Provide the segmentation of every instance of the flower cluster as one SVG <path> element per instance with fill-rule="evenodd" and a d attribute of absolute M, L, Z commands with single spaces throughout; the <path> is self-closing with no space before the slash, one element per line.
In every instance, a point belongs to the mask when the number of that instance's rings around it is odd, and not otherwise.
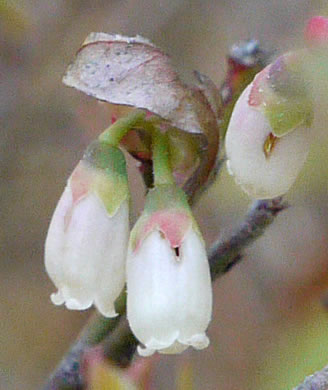
<path fill-rule="evenodd" d="M 210 343 L 205 333 L 211 317 L 212 299 L 210 272 L 204 242 L 185 195 L 179 186 L 184 186 L 190 198 L 214 176 L 219 156 L 219 123 L 223 128 L 227 122 L 218 105 L 233 107 L 229 90 L 235 85 L 249 82 L 249 73 L 243 76 L 248 82 L 241 83 L 235 68 L 221 95 L 213 83 L 203 75 L 198 75 L 199 86 L 190 88 L 181 82 L 170 65 L 167 56 L 141 37 L 132 38 L 101 34 L 90 34 L 64 78 L 65 83 L 99 99 L 119 105 L 141 108 L 118 120 L 89 147 L 70 178 L 53 216 L 46 241 L 45 262 L 48 273 L 59 291 L 50 298 L 56 305 L 64 304 L 70 309 L 85 309 L 93 305 L 106 317 L 116 317 L 115 301 L 127 284 L 127 316 L 133 333 L 144 346 L 139 348 L 139 354 L 146 356 L 158 351 L 164 353 L 178 353 L 191 346 L 197 349 L 205 348 Z M 321 104 L 321 93 L 328 94 L 327 64 L 328 18 L 316 17 L 311 20 L 306 31 L 307 48 L 283 55 L 258 73 L 236 102 L 226 134 L 225 144 L 229 170 L 247 193 L 256 198 L 272 198 L 286 193 L 295 180 L 306 158 L 313 135 L 314 121 Z M 122 144 L 132 156 L 153 167 L 153 175 L 148 187 L 144 211 L 130 232 L 129 225 L 129 190 L 125 158 L 120 148 Z M 253 62 L 249 54 L 242 65 L 242 69 Z M 251 41 L 245 53 L 252 53 L 256 47 Z M 322 111 L 327 115 L 326 100 Z"/>
<path fill-rule="evenodd" d="M 212 297 L 210 274 L 204 241 L 193 217 L 184 192 L 176 185 L 170 166 L 167 137 L 158 130 L 153 129 L 153 140 L 154 188 L 148 192 L 143 213 L 129 235 L 129 192 L 125 158 L 118 146 L 120 140 L 130 128 L 143 118 L 144 113 L 138 112 L 127 119 L 119 120 L 90 145 L 69 179 L 67 186 L 58 204 L 49 227 L 45 250 L 45 264 L 49 275 L 58 289 L 57 293 L 51 296 L 53 303 L 60 305 L 64 303 L 67 308 L 80 310 L 89 308 L 93 303 L 103 316 L 112 317 L 117 315 L 114 305 L 124 286 L 127 282 L 127 315 L 132 331 L 145 348 L 138 348 L 141 355 L 149 355 L 157 351 L 165 353 L 178 353 L 190 346 L 200 349 L 204 348 L 210 343 L 205 333 L 211 317 Z"/>

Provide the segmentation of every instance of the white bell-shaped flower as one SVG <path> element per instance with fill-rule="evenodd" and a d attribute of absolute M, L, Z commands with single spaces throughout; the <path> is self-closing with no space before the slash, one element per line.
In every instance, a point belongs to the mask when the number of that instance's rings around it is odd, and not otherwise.
<path fill-rule="evenodd" d="M 52 302 L 57 305 L 65 304 L 67 308 L 77 310 L 88 309 L 93 303 L 102 315 L 109 317 L 117 316 L 113 303 L 119 295 L 125 283 L 125 265 L 129 233 L 129 214 L 127 184 L 122 176 L 109 167 L 111 173 L 105 172 L 99 165 L 90 162 L 90 157 L 80 161 L 69 180 L 67 186 L 58 204 L 51 221 L 45 245 L 45 263 L 48 274 L 58 289 L 57 293 L 51 295 Z M 106 153 L 112 154 L 113 150 L 109 149 L 101 150 L 98 144 L 93 150 L 104 164 L 109 163 L 106 159 Z M 124 158 L 121 152 L 117 149 L 114 153 L 118 159 Z M 115 193 L 114 188 L 120 195 L 121 199 L 110 195 Z"/>
<path fill-rule="evenodd" d="M 273 198 L 285 194 L 294 182 L 306 159 L 310 147 L 312 134 L 309 128 L 304 123 L 281 137 L 274 137 L 273 129 L 264 111 L 250 105 L 249 100 L 253 84 L 250 84 L 241 95 L 234 108 L 229 125 L 225 141 L 229 172 L 233 175 L 236 181 L 250 196 L 260 199 Z M 268 154 L 265 150 L 266 142 L 270 146 Z"/>
<path fill-rule="evenodd" d="M 203 240 L 195 223 L 186 213 L 173 209 L 154 212 L 137 227 L 139 232 L 135 241 L 132 232 L 127 259 L 127 315 L 132 331 L 137 338 L 146 348 L 138 347 L 139 354 L 146 356 L 150 355 L 157 351 L 163 353 L 180 353 L 190 345 L 197 349 L 202 349 L 208 346 L 209 340 L 205 333 L 211 318 L 212 306 L 212 293 L 209 266 Z"/>

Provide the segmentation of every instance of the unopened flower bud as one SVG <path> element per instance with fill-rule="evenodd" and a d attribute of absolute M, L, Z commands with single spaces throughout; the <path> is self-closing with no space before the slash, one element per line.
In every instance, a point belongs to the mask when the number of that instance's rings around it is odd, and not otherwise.
<path fill-rule="evenodd" d="M 307 43 L 310 47 L 323 45 L 327 46 L 328 42 L 328 18 L 321 16 L 315 16 L 310 19 L 306 27 L 305 34 L 305 38 Z"/>
<path fill-rule="evenodd" d="M 70 309 L 83 310 L 94 304 L 104 316 L 112 317 L 116 315 L 114 307 L 114 303 L 125 283 L 125 262 L 129 231 L 128 223 L 129 215 L 129 196 L 125 160 L 121 151 L 114 147 L 95 142 L 88 148 L 84 157 L 77 166 L 69 179 L 65 190 L 58 204 L 51 221 L 46 241 L 45 252 L 45 263 L 48 274 L 58 289 L 57 293 L 51 296 L 52 302 L 58 305 L 65 303 L 66 307 Z"/>
<path fill-rule="evenodd" d="M 251 102 L 252 89 L 257 78 L 246 88 L 235 105 L 229 125 L 226 138 L 226 149 L 229 171 L 235 179 L 250 196 L 261 199 L 272 198 L 285 194 L 294 182 L 306 159 L 311 141 L 311 132 L 307 123 L 297 117 L 297 113 L 291 117 L 290 122 L 294 125 L 288 128 L 288 118 L 283 117 L 287 114 L 283 103 L 281 113 L 279 109 L 279 100 L 274 107 L 275 122 L 271 120 L 274 112 L 265 111 L 269 106 L 266 102 L 263 110 Z M 279 128 L 279 112 L 282 116 L 281 128 Z"/>
<path fill-rule="evenodd" d="M 202 349 L 208 346 L 209 341 L 205 333 L 211 318 L 212 304 L 212 294 L 209 267 L 204 242 L 184 197 L 184 193 L 174 185 L 159 185 L 148 194 L 145 210 L 131 233 L 127 261 L 127 314 L 132 331 L 145 348 L 138 347 L 139 353 L 144 356 L 150 355 L 157 351 L 164 353 L 180 353 L 190 345 L 197 349 Z"/>

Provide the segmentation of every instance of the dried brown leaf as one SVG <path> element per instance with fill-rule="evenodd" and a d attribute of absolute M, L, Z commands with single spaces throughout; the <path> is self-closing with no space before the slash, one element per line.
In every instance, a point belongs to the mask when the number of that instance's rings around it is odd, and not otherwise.
<path fill-rule="evenodd" d="M 63 79 L 64 83 L 101 100 L 116 104 L 128 105 L 146 109 L 169 121 L 171 125 L 191 133 L 203 133 L 204 129 L 198 114 L 203 110 L 205 114 L 213 117 L 213 112 L 206 102 L 198 101 L 193 92 L 181 82 L 171 64 L 168 56 L 145 39 L 139 36 L 132 38 L 102 33 L 91 33 L 78 52 L 75 60 L 69 67 Z"/>
<path fill-rule="evenodd" d="M 197 172 L 197 181 L 199 185 L 205 180 L 214 164 L 218 149 L 219 141 L 219 133 L 217 115 L 217 103 L 215 99 L 219 95 L 214 83 L 200 74 L 198 78 L 199 86 L 189 87 L 182 82 L 173 68 L 167 55 L 153 45 L 146 39 L 139 36 L 133 38 L 102 33 L 91 33 L 78 52 L 74 61 L 69 67 L 63 79 L 64 83 L 98 99 L 114 104 L 132 106 L 148 110 L 164 119 L 169 127 L 173 127 L 200 136 L 200 143 L 203 149 L 202 161 Z"/>

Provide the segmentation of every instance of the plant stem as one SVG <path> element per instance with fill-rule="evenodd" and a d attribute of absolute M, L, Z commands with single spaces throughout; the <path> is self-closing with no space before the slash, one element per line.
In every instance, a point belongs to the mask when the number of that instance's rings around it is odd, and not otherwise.
<path fill-rule="evenodd" d="M 208 255 L 212 280 L 214 280 L 223 275 L 242 259 L 242 251 L 264 233 L 267 227 L 272 224 L 278 214 L 289 206 L 283 202 L 282 197 L 270 200 L 263 200 L 255 201 L 251 207 L 243 222 L 233 235 L 228 239 L 224 241 L 219 240 L 214 243 L 208 251 Z"/>
<path fill-rule="evenodd" d="M 111 145 L 112 146 L 118 146 L 122 138 L 126 135 L 129 130 L 138 125 L 144 120 L 146 113 L 141 110 L 134 110 L 129 114 L 125 117 L 119 119 L 101 134 L 100 133 L 99 139 L 100 141 Z"/>
<path fill-rule="evenodd" d="M 87 349 L 97 345 L 111 332 L 116 328 L 120 321 L 120 317 L 112 318 L 106 318 L 95 312 L 91 317 L 75 341 L 70 348 L 68 352 L 56 368 L 43 389 L 44 390 L 61 390 L 71 389 L 78 390 L 82 389 L 83 381 L 80 368 L 83 355 Z M 121 295 L 116 302 L 116 309 L 119 314 L 124 314 L 126 298 L 125 294 L 121 294 Z"/>
<path fill-rule="evenodd" d="M 169 147 L 167 135 L 162 133 L 159 129 L 154 128 L 152 134 L 152 155 L 154 178 L 154 185 L 170 184 L 174 184 L 174 179 L 170 162 L 169 157 Z"/>
<path fill-rule="evenodd" d="M 81 376 L 80 365 L 84 352 L 88 349 L 98 344 L 106 334 L 116 327 L 118 320 L 116 319 L 109 319 L 102 317 L 99 313 L 94 313 L 91 317 L 78 337 L 75 343 L 71 346 L 69 351 L 59 364 L 43 389 L 44 390 L 55 390 L 68 388 L 73 389 L 77 389 L 82 388 L 83 381 Z"/>

